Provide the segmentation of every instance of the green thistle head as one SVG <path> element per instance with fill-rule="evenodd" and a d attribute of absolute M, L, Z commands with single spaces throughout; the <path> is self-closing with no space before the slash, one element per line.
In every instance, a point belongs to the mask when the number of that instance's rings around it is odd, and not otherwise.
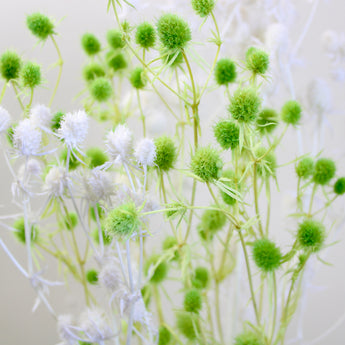
<path fill-rule="evenodd" d="M 109 67 L 114 71 L 119 71 L 126 68 L 127 66 L 127 61 L 123 53 L 117 53 L 114 51 L 109 51 L 106 55 L 106 60 Z"/>
<path fill-rule="evenodd" d="M 90 87 L 90 93 L 91 95 L 94 99 L 95 100 L 99 102 L 104 102 L 106 101 L 112 96 L 113 92 L 112 86 L 109 80 L 103 77 L 95 79 L 91 82 Z"/>
<path fill-rule="evenodd" d="M 208 237 L 212 238 L 214 234 L 222 228 L 226 223 L 226 217 L 222 211 L 218 210 L 205 210 L 201 216 L 201 220 L 200 227 L 207 237 Z"/>
<path fill-rule="evenodd" d="M 281 115 L 282 121 L 283 121 L 288 124 L 295 125 L 299 124 L 302 114 L 302 109 L 300 105 L 297 101 L 293 100 L 291 100 L 286 102 L 283 106 L 281 111 Z"/>
<path fill-rule="evenodd" d="M 334 187 L 333 189 L 335 194 L 340 195 L 341 195 L 345 194 L 345 177 L 340 177 L 342 178 L 338 178 L 334 185 Z"/>
<path fill-rule="evenodd" d="M 240 187 L 239 183 L 237 183 L 235 174 L 233 170 L 227 169 L 229 170 L 223 170 L 221 176 L 222 177 L 223 177 L 230 180 L 231 181 L 222 181 L 225 185 L 235 190 L 238 190 Z M 225 192 L 223 191 L 221 191 L 221 196 L 223 200 L 226 204 L 231 206 L 235 204 L 237 200 Z"/>
<path fill-rule="evenodd" d="M 251 122 L 255 120 L 258 114 L 260 109 L 261 101 L 255 90 L 251 88 L 238 88 L 234 93 L 230 100 L 230 104 L 228 109 L 234 119 L 240 122 L 246 123 Z"/>
<path fill-rule="evenodd" d="M 160 40 L 163 47 L 169 50 L 174 50 L 183 49 L 191 39 L 191 31 L 187 22 L 186 22 L 181 18 L 177 15 L 169 13 L 161 16 L 157 22 L 157 26 L 158 36 Z"/>
<path fill-rule="evenodd" d="M 313 159 L 309 157 L 305 157 L 300 160 L 296 166 L 295 169 L 297 176 L 302 179 L 306 179 L 313 175 L 314 169 L 314 163 Z"/>
<path fill-rule="evenodd" d="M 194 313 L 184 312 L 180 312 L 176 314 L 177 328 L 181 334 L 183 334 L 187 339 L 191 340 L 195 340 L 200 332 L 200 324 L 198 316 Z"/>
<path fill-rule="evenodd" d="M 237 76 L 236 67 L 235 63 L 231 60 L 227 58 L 223 58 L 218 60 L 216 65 L 215 67 L 214 74 L 216 82 L 219 85 L 227 85 L 235 81 Z"/>
<path fill-rule="evenodd" d="M 112 49 L 120 49 L 126 46 L 126 42 L 123 35 L 123 33 L 119 30 L 115 29 L 111 29 L 110 31 L 109 29 L 106 35 L 106 38 L 109 45 Z"/>
<path fill-rule="evenodd" d="M 21 76 L 22 82 L 24 87 L 27 87 L 32 89 L 36 87 L 41 84 L 41 69 L 40 65 L 30 61 L 27 61 L 23 66 L 21 72 Z"/>
<path fill-rule="evenodd" d="M 261 337 L 260 337 L 255 333 L 251 331 L 245 331 L 237 336 L 235 339 L 234 345 L 264 345 L 264 342 L 263 342 Z"/>
<path fill-rule="evenodd" d="M 86 82 L 90 82 L 100 77 L 104 77 L 106 73 L 105 72 L 104 68 L 100 65 L 98 63 L 92 62 L 84 67 L 83 70 L 83 78 L 84 78 Z"/>
<path fill-rule="evenodd" d="M 14 222 L 13 227 L 15 229 L 14 234 L 20 242 L 24 244 L 26 243 L 25 228 L 25 221 L 23 217 L 21 217 Z M 31 245 L 35 244 L 38 240 L 39 236 L 39 234 L 38 230 L 36 226 L 32 225 L 30 229 Z"/>
<path fill-rule="evenodd" d="M 130 77 L 130 81 L 133 87 L 137 89 L 141 89 L 145 87 L 147 82 L 144 70 L 142 67 L 136 67 L 131 73 Z"/>
<path fill-rule="evenodd" d="M 282 255 L 280 249 L 273 242 L 268 239 L 264 238 L 265 239 L 260 239 L 255 241 L 253 245 L 253 259 L 258 268 L 265 272 L 275 271 L 280 266 L 281 262 Z"/>
<path fill-rule="evenodd" d="M 93 285 L 97 284 L 98 280 L 98 271 L 94 269 L 91 269 L 86 272 L 86 279 L 88 282 L 88 283 Z"/>
<path fill-rule="evenodd" d="M 258 74 L 262 75 L 265 74 L 268 69 L 269 65 L 269 56 L 265 51 L 258 49 L 254 47 L 251 47 L 247 50 L 246 55 L 246 68 L 254 74 Z"/>
<path fill-rule="evenodd" d="M 95 55 L 99 53 L 101 49 L 101 45 L 99 41 L 96 36 L 90 33 L 86 33 L 82 36 L 81 41 L 81 43 L 82 47 L 87 55 L 91 56 Z"/>
<path fill-rule="evenodd" d="M 218 152 L 214 149 L 208 146 L 209 147 L 202 147 L 197 149 L 191 161 L 191 169 L 193 173 L 199 177 L 205 182 L 210 182 L 213 180 L 218 179 L 223 163 L 220 157 Z"/>
<path fill-rule="evenodd" d="M 171 342 L 172 338 L 172 336 L 170 332 L 166 327 L 162 326 L 159 328 L 158 337 L 158 345 L 167 345 Z"/>
<path fill-rule="evenodd" d="M 101 166 L 106 162 L 108 161 L 108 157 L 105 152 L 101 149 L 97 147 L 90 147 L 86 152 L 86 156 L 88 157 L 89 161 L 89 167 L 92 169 L 96 167 Z"/>
<path fill-rule="evenodd" d="M 165 172 L 169 170 L 174 167 L 174 164 L 177 158 L 177 150 L 173 140 L 169 137 L 164 135 L 164 136 L 159 137 L 154 140 L 154 143 L 156 147 L 156 157 L 154 162 L 157 168 Z"/>
<path fill-rule="evenodd" d="M 335 176 L 336 168 L 336 166 L 333 160 L 325 158 L 321 158 L 316 161 L 313 174 L 313 180 L 316 184 L 325 185 L 329 183 L 331 179 Z"/>
<path fill-rule="evenodd" d="M 260 134 L 264 135 L 272 133 L 277 126 L 279 121 L 278 120 L 278 114 L 274 109 L 266 108 L 265 107 L 258 115 L 256 122 L 256 127 Z"/>
<path fill-rule="evenodd" d="M 229 120 L 223 120 L 218 122 L 217 122 L 213 129 L 214 131 L 214 135 L 217 141 L 221 147 L 225 150 L 231 149 L 235 149 L 239 144 L 239 128 L 236 123 L 233 122 Z"/>
<path fill-rule="evenodd" d="M 160 256 L 156 254 L 154 254 L 146 260 L 144 268 L 144 269 L 146 276 L 149 272 L 150 267 L 154 267 L 150 280 L 150 282 L 156 284 L 160 283 L 165 280 L 167 276 L 169 267 L 166 261 L 162 261 Z"/>
<path fill-rule="evenodd" d="M 69 159 L 69 170 L 75 170 L 80 164 L 80 162 L 76 158 L 74 154 L 70 154 Z M 61 151 L 60 155 L 60 159 L 66 164 L 67 158 L 67 154 L 68 150 L 69 149 L 65 148 Z"/>
<path fill-rule="evenodd" d="M 8 82 L 10 80 L 16 79 L 19 77 L 22 64 L 22 61 L 20 57 L 15 51 L 7 50 L 1 55 L 0 60 L 0 73 L 3 78 Z"/>
<path fill-rule="evenodd" d="M 307 219 L 300 223 L 299 225 L 297 234 L 297 238 L 298 242 L 303 249 L 309 249 L 313 252 L 317 252 L 321 249 L 325 239 L 326 234 L 324 225 L 320 222 L 312 219 Z"/>
<path fill-rule="evenodd" d="M 258 147 L 255 151 L 255 155 L 258 160 L 261 156 L 265 156 L 263 158 L 258 161 L 257 162 L 257 171 L 260 176 L 264 178 L 266 178 L 270 176 L 274 176 L 276 172 L 277 163 L 276 162 L 276 158 L 273 152 L 272 151 L 267 154 L 266 155 L 267 150 L 266 148 L 261 146 L 262 147 Z"/>
<path fill-rule="evenodd" d="M 153 48 L 155 44 L 156 40 L 156 33 L 155 29 L 153 25 L 147 22 L 142 22 L 144 23 L 139 24 L 136 31 L 135 38 L 136 43 L 144 49 L 146 49 Z"/>
<path fill-rule="evenodd" d="M 196 288 L 200 289 L 204 289 L 207 288 L 210 280 L 210 276 L 209 271 L 206 267 L 197 267 L 194 272 L 192 279 L 192 285 Z"/>
<path fill-rule="evenodd" d="M 27 16 L 26 20 L 26 24 L 31 33 L 37 37 L 42 40 L 45 40 L 50 36 L 54 34 L 54 25 L 50 19 L 45 15 L 38 12 Z"/>
<path fill-rule="evenodd" d="M 184 307 L 185 311 L 194 313 L 198 313 L 201 310 L 202 306 L 202 297 L 199 290 L 197 289 L 191 289 L 185 294 L 184 301 Z"/>
<path fill-rule="evenodd" d="M 51 122 L 51 129 L 55 132 L 60 128 L 62 119 L 66 113 L 59 111 L 53 115 Z"/>
<path fill-rule="evenodd" d="M 192 7 L 195 12 L 201 17 L 203 18 L 208 16 L 209 15 L 210 15 L 214 8 L 215 4 L 214 0 L 192 0 Z"/>
<path fill-rule="evenodd" d="M 67 217 L 66 215 L 64 219 L 64 224 L 67 230 L 73 230 L 78 224 L 78 218 L 77 214 L 73 212 L 69 212 Z"/>
<path fill-rule="evenodd" d="M 110 211 L 105 220 L 104 227 L 105 225 L 105 231 L 108 236 L 112 238 L 115 237 L 119 239 L 127 239 L 133 235 L 138 229 L 140 224 L 139 215 L 135 205 L 133 202 L 129 202 L 117 207 L 111 211 Z"/>

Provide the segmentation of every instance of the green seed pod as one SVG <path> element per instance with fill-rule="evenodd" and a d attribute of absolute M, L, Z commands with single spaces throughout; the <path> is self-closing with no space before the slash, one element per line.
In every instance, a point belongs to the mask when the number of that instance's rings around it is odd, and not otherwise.
<path fill-rule="evenodd" d="M 270 176 L 274 176 L 276 172 L 277 163 L 276 162 L 276 158 L 273 152 L 271 151 L 263 158 L 259 161 L 257 163 L 257 171 L 259 175 L 263 178 L 266 178 Z M 264 155 L 267 151 L 268 150 L 264 147 L 258 147 L 255 151 L 256 158 L 258 159 Z"/>
<path fill-rule="evenodd" d="M 126 42 L 123 35 L 121 31 L 116 29 L 111 29 L 110 31 L 109 29 L 106 35 L 106 38 L 109 45 L 112 49 L 120 49 L 125 47 L 126 43 Z"/>
<path fill-rule="evenodd" d="M 159 328 L 158 339 L 158 345 L 167 345 L 171 342 L 172 338 L 172 336 L 170 332 L 166 327 L 162 326 Z"/>
<path fill-rule="evenodd" d="M 76 158 L 74 154 L 70 154 L 69 159 L 69 170 L 75 170 L 80 164 L 80 163 Z M 60 158 L 64 163 L 66 166 L 67 155 L 68 149 L 66 148 L 64 148 L 60 155 Z"/>
<path fill-rule="evenodd" d="M 99 218 L 102 219 L 104 216 L 105 212 L 104 210 L 99 203 L 96 203 L 96 206 L 98 213 Z M 90 214 L 91 217 L 93 221 L 97 222 L 97 220 L 94 208 L 92 205 L 89 210 Z"/>
<path fill-rule="evenodd" d="M 214 8 L 215 4 L 214 0 L 192 0 L 192 7 L 195 12 L 201 17 L 203 18 L 208 16 L 209 15 L 210 15 Z"/>
<path fill-rule="evenodd" d="M 234 345 L 264 345 L 264 342 L 261 340 L 263 339 L 254 333 L 255 332 L 249 331 L 245 331 L 237 336 L 235 339 Z"/>
<path fill-rule="evenodd" d="M 105 220 L 105 231 L 108 236 L 112 238 L 115 237 L 119 239 L 128 239 L 134 233 L 138 230 L 140 223 L 138 212 L 134 203 L 133 202 L 129 202 L 117 207 L 109 212 Z"/>
<path fill-rule="evenodd" d="M 235 81 L 237 76 L 236 67 L 235 63 L 231 60 L 227 58 L 223 58 L 218 60 L 216 65 L 215 67 L 214 74 L 216 82 L 219 85 L 227 85 Z"/>
<path fill-rule="evenodd" d="M 106 56 L 106 60 L 109 67 L 111 68 L 116 72 L 126 68 L 127 66 L 127 62 L 124 55 L 121 53 L 117 53 L 113 51 L 109 51 Z"/>
<path fill-rule="evenodd" d="M 237 125 L 233 122 L 228 120 L 223 120 L 218 122 L 217 122 L 213 129 L 214 131 L 214 135 L 217 141 L 221 147 L 225 150 L 227 150 L 231 148 L 232 150 L 236 148 L 239 144 L 239 129 Z"/>
<path fill-rule="evenodd" d="M 108 161 L 108 157 L 104 151 L 97 147 L 91 147 L 86 151 L 86 155 L 89 159 L 89 167 L 92 169 L 96 167 L 101 166 L 106 162 Z"/>
<path fill-rule="evenodd" d="M 303 249 L 309 249 L 313 252 L 317 252 L 321 249 L 324 242 L 326 236 L 325 229 L 324 225 L 318 221 L 311 219 L 306 219 L 301 223 L 300 223 L 298 228 L 297 237 L 298 242 Z"/>
<path fill-rule="evenodd" d="M 67 230 L 73 230 L 78 224 L 78 217 L 76 213 L 69 212 L 67 217 L 66 215 L 64 219 L 64 224 Z"/>
<path fill-rule="evenodd" d="M 13 227 L 15 230 L 14 234 L 20 242 L 24 244 L 26 243 L 25 228 L 25 221 L 23 217 L 21 217 L 14 222 Z M 35 244 L 38 240 L 39 236 L 39 234 L 38 230 L 36 226 L 32 225 L 30 230 L 31 238 L 31 245 Z"/>
<path fill-rule="evenodd" d="M 176 68 L 180 66 L 184 61 L 184 59 L 183 55 L 180 51 L 173 53 L 169 53 L 163 50 L 162 53 L 162 58 L 163 62 L 165 65 L 169 65 L 170 68 Z"/>
<path fill-rule="evenodd" d="M 228 109 L 234 119 L 240 122 L 244 122 L 246 123 L 251 122 L 256 119 L 260 109 L 261 101 L 255 90 L 251 88 L 238 88 L 234 93 L 230 100 L 230 104 Z"/>
<path fill-rule="evenodd" d="M 91 269 L 86 272 L 86 279 L 89 283 L 93 285 L 97 284 L 98 280 L 98 274 L 97 270 L 93 269 Z"/>
<path fill-rule="evenodd" d="M 233 189 L 239 189 L 240 186 L 239 185 L 236 181 L 236 177 L 234 171 L 230 170 L 223 170 L 221 176 L 228 179 L 232 181 L 222 181 L 223 183 L 224 184 Z M 221 196 L 223 200 L 226 204 L 231 206 L 235 204 L 237 200 L 225 192 L 224 191 L 220 191 Z"/>
<path fill-rule="evenodd" d="M 154 161 L 154 163 L 158 169 L 165 172 L 169 170 L 174 167 L 174 164 L 177 158 L 177 150 L 173 140 L 169 137 L 164 135 L 155 139 L 154 142 L 156 149 L 156 157 Z"/>
<path fill-rule="evenodd" d="M 253 245 L 253 259 L 258 268 L 265 272 L 269 272 L 275 270 L 280 267 L 282 256 L 280 249 L 273 242 L 268 239 L 260 239 L 255 241 Z"/>
<path fill-rule="evenodd" d="M 137 89 L 141 89 L 145 87 L 146 83 L 146 78 L 144 70 L 142 67 L 136 67 L 131 73 L 130 77 L 130 81 L 132 86 Z"/>
<path fill-rule="evenodd" d="M 268 69 L 269 65 L 269 56 L 265 51 L 258 49 L 254 47 L 251 47 L 247 50 L 246 55 L 246 68 L 254 74 L 261 74 L 259 75 L 265 74 Z"/>
<path fill-rule="evenodd" d="M 206 233 L 210 233 L 211 237 L 212 236 L 226 224 L 226 217 L 222 211 L 216 210 L 205 210 L 202 215 L 201 218 L 201 227 Z"/>
<path fill-rule="evenodd" d="M 0 60 L 0 73 L 3 78 L 8 82 L 9 80 L 16 79 L 19 77 L 22 64 L 21 58 L 20 57 L 15 51 L 7 50 L 1 55 Z"/>
<path fill-rule="evenodd" d="M 28 87 L 32 89 L 41 84 L 41 70 L 40 65 L 37 64 L 33 62 L 27 61 L 23 66 L 21 72 L 21 76 L 22 82 L 24 87 Z"/>
<path fill-rule="evenodd" d="M 51 122 L 51 129 L 55 132 L 60 128 L 62 119 L 66 113 L 59 111 L 53 115 Z"/>
<path fill-rule="evenodd" d="M 100 52 L 101 48 L 101 45 L 99 41 L 96 36 L 90 33 L 86 33 L 82 36 L 81 41 L 82 47 L 87 55 L 92 56 Z"/>
<path fill-rule="evenodd" d="M 298 124 L 301 118 L 302 114 L 302 109 L 300 105 L 297 101 L 293 100 L 290 100 L 285 103 L 282 108 L 281 113 L 281 117 L 284 122 L 288 124 L 294 125 Z"/>
<path fill-rule="evenodd" d="M 161 257 L 159 255 L 155 254 L 154 254 L 146 260 L 144 267 L 145 274 L 147 275 L 149 272 L 150 267 L 154 267 L 150 280 L 151 283 L 157 284 L 162 282 L 166 277 L 168 273 L 168 264 L 164 261 L 160 261 Z M 158 261 L 160 263 L 157 265 Z"/>
<path fill-rule="evenodd" d="M 106 246 L 111 244 L 112 240 L 110 236 L 108 236 L 106 232 L 105 233 L 103 226 L 102 228 L 102 232 L 103 242 Z M 98 228 L 96 228 L 92 233 L 92 238 L 94 239 L 95 243 L 99 245 L 99 235 Z"/>
<path fill-rule="evenodd" d="M 334 185 L 334 193 L 338 195 L 342 195 L 345 194 L 345 177 L 340 177 L 342 178 L 338 178 Z"/>
<path fill-rule="evenodd" d="M 208 269 L 204 267 L 197 267 L 194 272 L 192 279 L 192 284 L 194 287 L 199 289 L 203 289 L 207 288 L 208 285 L 210 280 L 210 275 Z"/>
<path fill-rule="evenodd" d="M 97 63 L 92 62 L 84 67 L 83 70 L 83 78 L 84 78 L 86 82 L 90 82 L 97 78 L 102 77 L 104 77 L 106 73 L 103 67 Z"/>
<path fill-rule="evenodd" d="M 274 131 L 278 124 L 278 114 L 274 109 L 266 108 L 265 107 L 258 115 L 256 122 L 256 127 L 258 131 L 259 131 L 261 135 L 265 135 L 270 133 Z"/>
<path fill-rule="evenodd" d="M 313 180 L 316 184 L 325 185 L 329 183 L 331 179 L 335 176 L 336 168 L 334 161 L 330 159 L 325 158 L 321 158 L 317 160 L 315 164 L 313 176 Z"/>
<path fill-rule="evenodd" d="M 202 147 L 197 149 L 191 161 L 191 169 L 193 173 L 199 177 L 205 182 L 210 182 L 215 179 L 218 179 L 223 163 L 217 151 L 210 147 Z"/>
<path fill-rule="evenodd" d="M 191 340 L 195 340 L 200 332 L 200 323 L 197 315 L 193 313 L 183 312 L 178 312 L 176 316 L 177 324 L 177 328 L 187 339 Z"/>
<path fill-rule="evenodd" d="M 314 163 L 313 159 L 309 157 L 305 157 L 300 160 L 296 166 L 295 169 L 297 176 L 302 179 L 306 179 L 313 175 L 314 169 Z"/>
<path fill-rule="evenodd" d="M 165 14 L 160 17 L 157 23 L 158 36 L 162 44 L 166 49 L 171 50 L 183 49 L 191 39 L 191 31 L 187 22 L 186 22 L 178 16 L 174 14 Z"/>
<path fill-rule="evenodd" d="M 185 294 L 184 301 L 184 307 L 185 311 L 190 312 L 197 313 L 201 310 L 202 306 L 202 298 L 200 293 L 199 290 L 195 289 L 191 289 Z"/>
<path fill-rule="evenodd" d="M 162 249 L 165 251 L 167 251 L 171 249 L 171 248 L 178 247 L 178 243 L 177 239 L 173 236 L 170 236 L 166 237 L 162 244 Z M 171 259 L 174 260 L 178 260 L 180 256 L 178 249 L 175 249 L 173 258 Z"/>
<path fill-rule="evenodd" d="M 49 36 L 54 34 L 54 25 L 50 19 L 46 16 L 38 12 L 27 16 L 26 21 L 27 26 L 31 33 L 37 37 L 42 40 L 46 40 Z"/>
<path fill-rule="evenodd" d="M 113 90 L 111 84 L 109 80 L 103 77 L 99 78 L 98 78 L 93 81 L 92 82 L 90 86 L 90 93 L 93 98 L 97 101 L 100 102 L 104 102 L 108 100 L 111 96 L 113 92 Z"/>
<path fill-rule="evenodd" d="M 156 35 L 155 28 L 151 24 L 147 22 L 142 22 L 144 23 L 139 24 L 136 31 L 135 38 L 136 43 L 145 49 L 153 48 L 155 44 L 156 40 Z"/>

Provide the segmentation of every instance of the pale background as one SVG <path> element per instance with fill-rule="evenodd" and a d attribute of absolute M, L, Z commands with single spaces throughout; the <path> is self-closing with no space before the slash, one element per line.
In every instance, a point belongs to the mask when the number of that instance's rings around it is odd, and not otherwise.
<path fill-rule="evenodd" d="M 32 0 L 6 1 L 2 0 L 0 15 L 0 53 L 9 48 L 14 48 L 27 57 L 32 57 L 47 67 L 51 62 L 56 61 L 56 54 L 50 42 L 44 47 L 37 45 L 33 48 L 35 41 L 25 28 L 25 15 L 38 10 L 58 19 L 64 18 L 57 29 L 62 36 L 57 38 L 65 61 L 62 82 L 55 101 L 55 109 L 76 109 L 79 103 L 71 97 L 83 89 L 80 73 L 81 67 L 85 60 L 84 55 L 80 48 L 80 36 L 86 31 L 93 32 L 104 40 L 105 31 L 114 26 L 113 16 L 106 13 L 106 0 L 62 0 L 58 1 L 40 0 Z M 35 314 L 31 313 L 35 295 L 29 284 L 15 268 L 1 249 L 0 252 L 0 345 L 53 345 L 58 342 L 54 321 L 42 306 Z M 312 283 L 317 288 L 308 288 L 307 312 L 304 318 L 305 339 L 310 339 L 318 336 L 335 323 L 345 312 L 345 226 L 339 234 L 340 242 L 328 251 L 325 259 L 334 265 L 331 267 L 319 265 L 313 276 Z M 300 53 L 309 62 L 298 70 L 299 79 L 296 79 L 297 91 L 305 89 L 305 81 L 314 76 L 328 78 L 329 63 L 320 46 L 320 35 L 326 29 L 345 31 L 344 17 L 345 7 L 345 0 L 321 1 L 313 24 Z M 343 84 L 330 81 L 334 103 L 334 112 L 328 116 L 331 127 L 326 130 L 326 154 L 338 161 L 338 169 L 345 175 L 344 155 L 345 151 L 344 139 L 345 125 L 345 89 Z M 0 201 L 1 210 L 8 212 L 12 210 L 10 204 L 10 179 L 6 169 L 2 166 L 0 181 L 1 194 Z M 78 302 L 65 292 L 65 288 L 55 288 L 52 300 L 59 312 L 63 312 L 65 307 L 72 308 L 78 306 Z M 318 343 L 340 345 L 345 344 L 345 322 Z M 297 153 L 295 132 L 289 131 L 280 154 L 292 157 Z M 21 262 L 25 261 L 25 250 L 7 236 L 1 233 L 2 237 Z M 9 90 L 3 103 L 14 116 L 19 107 L 13 102 L 12 90 Z M 300 20 L 306 17 L 306 12 L 310 5 L 307 1 L 298 0 Z M 276 203 L 275 208 L 282 208 L 290 202 L 288 193 L 285 199 Z M 289 187 L 289 171 L 282 179 L 281 188 Z M 336 210 L 344 210 L 344 199 L 337 201 Z M 47 99 L 46 92 L 42 91 L 36 101 L 43 101 Z M 48 77 L 55 79 L 56 70 L 48 71 Z M 308 122 L 304 121 L 303 127 L 308 132 Z M 153 5 L 151 12 L 154 16 L 158 15 Z M 279 219 L 274 219 L 274 224 L 282 225 Z M 291 327 L 290 338 L 296 334 Z M 146 17 L 139 13 L 140 20 Z M 311 138 L 308 143 L 310 150 Z M 51 263 L 50 268 L 55 266 Z"/>

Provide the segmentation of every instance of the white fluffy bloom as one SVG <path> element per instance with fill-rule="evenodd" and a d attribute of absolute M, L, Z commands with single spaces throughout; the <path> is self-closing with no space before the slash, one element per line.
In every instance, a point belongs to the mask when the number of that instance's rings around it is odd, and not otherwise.
<path fill-rule="evenodd" d="M 81 315 L 80 326 L 85 334 L 89 341 L 97 343 L 112 338 L 114 335 L 111 328 L 108 324 L 105 315 L 101 310 L 95 309 L 89 309 Z"/>
<path fill-rule="evenodd" d="M 132 150 L 132 134 L 128 127 L 120 124 L 116 127 L 114 131 L 109 132 L 106 137 L 106 143 L 107 151 L 110 155 L 111 159 L 117 163 L 120 163 L 127 160 Z"/>
<path fill-rule="evenodd" d="M 38 155 L 40 150 L 41 144 L 41 136 L 42 136 L 41 132 L 33 122 L 31 119 L 25 119 L 20 121 L 18 125 L 14 130 L 13 138 L 13 142 L 14 146 L 22 155 L 27 156 L 34 155 Z"/>
<path fill-rule="evenodd" d="M 9 128 L 11 117 L 8 111 L 1 106 L 0 107 L 0 133 L 7 130 Z"/>
<path fill-rule="evenodd" d="M 88 117 L 84 110 L 80 110 L 73 113 L 67 113 L 63 116 L 60 127 L 58 133 L 61 139 L 63 139 L 66 144 L 69 148 L 76 148 L 85 140 L 88 130 Z"/>
<path fill-rule="evenodd" d="M 68 181 L 65 173 L 65 169 L 61 167 L 57 166 L 53 166 L 49 171 L 47 175 L 46 176 L 44 186 L 44 190 L 50 194 L 56 197 L 62 197 L 67 186 Z"/>
<path fill-rule="evenodd" d="M 94 169 L 84 177 L 84 185 L 86 198 L 93 203 L 98 202 L 101 200 L 108 200 L 115 192 L 115 184 L 110 174 L 104 171 L 96 169 Z"/>
<path fill-rule="evenodd" d="M 26 174 L 30 176 L 38 176 L 41 174 L 42 170 L 41 164 L 37 159 L 31 158 L 30 158 L 25 165 L 23 163 L 19 170 L 18 175 L 20 178 L 24 178 L 25 173 Z"/>
<path fill-rule="evenodd" d="M 114 263 L 107 263 L 102 269 L 99 274 L 98 278 L 101 284 L 109 290 L 113 292 L 117 291 L 121 286 L 122 282 L 120 275 Z"/>
<path fill-rule="evenodd" d="M 134 155 L 137 160 L 138 164 L 143 165 L 149 166 L 153 166 L 154 165 L 154 161 L 156 157 L 156 148 L 154 143 L 152 139 L 144 138 L 137 144 Z"/>
<path fill-rule="evenodd" d="M 64 344 L 72 345 L 76 344 L 77 339 L 73 332 L 73 330 L 71 330 L 72 324 L 72 319 L 71 315 L 61 315 L 58 317 L 57 326 L 57 331 L 59 335 L 60 339 L 64 341 Z"/>
<path fill-rule="evenodd" d="M 331 92 L 329 87 L 326 81 L 322 79 L 318 78 L 313 80 L 312 80 L 308 86 L 307 94 L 309 105 L 312 110 L 318 114 L 323 114 L 331 109 Z"/>
<path fill-rule="evenodd" d="M 50 123 L 52 119 L 52 116 L 51 111 L 47 106 L 40 104 L 38 104 L 31 109 L 30 115 L 30 119 L 34 122 L 37 127 L 50 127 Z"/>

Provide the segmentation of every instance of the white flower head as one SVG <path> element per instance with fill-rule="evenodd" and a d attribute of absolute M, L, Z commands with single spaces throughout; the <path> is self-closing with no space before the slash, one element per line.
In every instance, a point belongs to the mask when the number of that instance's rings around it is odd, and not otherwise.
<path fill-rule="evenodd" d="M 101 284 L 107 289 L 113 292 L 117 291 L 121 286 L 123 283 L 121 279 L 120 275 L 114 263 L 107 263 L 102 269 L 99 274 L 98 278 Z"/>
<path fill-rule="evenodd" d="M 80 110 L 73 113 L 67 113 L 63 116 L 60 127 L 58 131 L 59 137 L 64 140 L 66 144 L 70 149 L 77 148 L 85 140 L 88 130 L 88 117 L 84 110 Z"/>
<path fill-rule="evenodd" d="M 62 197 L 67 187 L 68 183 L 67 177 L 65 173 L 65 169 L 62 167 L 57 166 L 53 166 L 49 171 L 45 178 L 44 189 L 47 193 L 56 197 Z"/>
<path fill-rule="evenodd" d="M 331 92 L 329 87 L 326 81 L 320 78 L 312 80 L 308 86 L 307 94 L 309 105 L 312 111 L 316 113 L 321 115 L 325 113 L 330 110 L 332 101 L 331 100 Z"/>
<path fill-rule="evenodd" d="M 85 195 L 87 199 L 93 203 L 99 202 L 101 200 L 108 200 L 111 196 L 115 194 L 115 183 L 108 172 L 96 169 L 94 169 L 84 177 L 84 183 Z"/>
<path fill-rule="evenodd" d="M 75 344 L 78 338 L 74 335 L 73 331 L 71 328 L 73 327 L 72 322 L 72 316 L 70 315 L 61 315 L 58 317 L 57 326 L 57 331 L 59 335 L 60 339 L 64 341 L 64 344 L 73 345 Z"/>
<path fill-rule="evenodd" d="M 0 107 L 0 133 L 5 131 L 8 129 L 10 125 L 11 117 L 8 111 L 1 106 Z"/>
<path fill-rule="evenodd" d="M 111 159 L 117 163 L 125 162 L 129 157 L 132 151 L 132 134 L 128 127 L 120 124 L 116 127 L 114 131 L 109 132 L 106 137 L 106 143 L 107 151 L 110 155 Z"/>
<path fill-rule="evenodd" d="M 34 176 L 36 177 L 40 175 L 42 171 L 42 169 L 40 161 L 36 159 L 32 158 L 30 158 L 27 162 L 26 164 L 22 164 L 19 170 L 18 175 L 19 177 L 24 178 L 26 174 L 30 176 Z"/>
<path fill-rule="evenodd" d="M 34 155 L 38 155 L 40 150 L 41 145 L 42 133 L 37 127 L 31 119 L 25 119 L 19 122 L 18 126 L 15 127 L 13 135 L 13 143 L 15 148 L 19 151 L 21 155 L 26 156 Z"/>
<path fill-rule="evenodd" d="M 84 333 L 88 339 L 88 341 L 97 343 L 112 338 L 114 335 L 111 328 L 108 323 L 105 314 L 101 310 L 97 309 L 87 309 L 81 316 L 80 322 L 80 326 Z"/>
<path fill-rule="evenodd" d="M 138 164 L 148 166 L 152 166 L 154 165 L 154 161 L 156 157 L 156 148 L 154 143 L 152 139 L 144 138 L 137 144 L 134 155 L 137 160 Z"/>
<path fill-rule="evenodd" d="M 41 104 L 38 104 L 31 109 L 30 115 L 30 119 L 34 122 L 37 127 L 50 127 L 50 125 L 52 118 L 51 110 L 46 106 Z"/>

